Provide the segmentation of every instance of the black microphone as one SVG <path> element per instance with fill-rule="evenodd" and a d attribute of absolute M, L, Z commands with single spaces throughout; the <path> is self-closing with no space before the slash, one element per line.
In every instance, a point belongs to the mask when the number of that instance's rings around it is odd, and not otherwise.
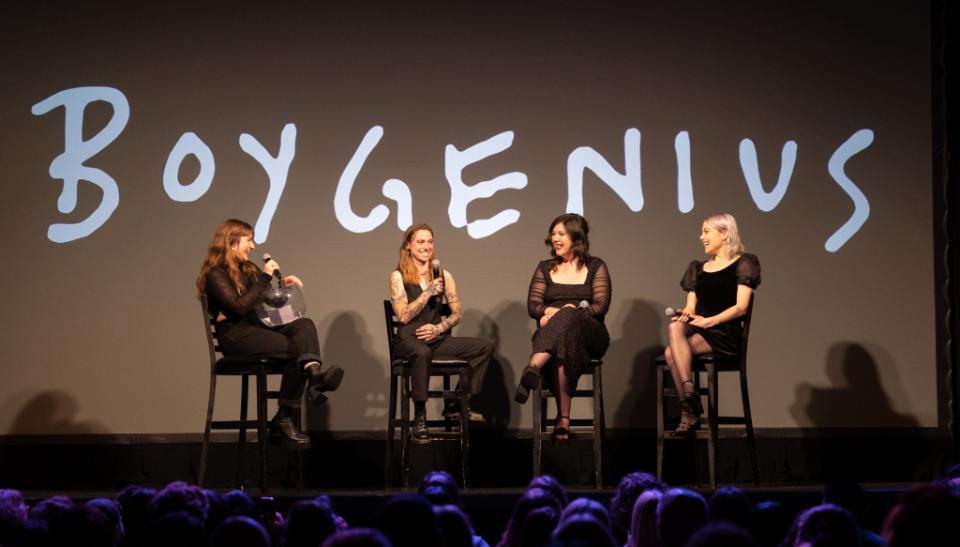
<path fill-rule="evenodd" d="M 436 258 L 431 263 L 433 274 L 433 278 L 436 279 L 440 278 L 442 274 L 442 271 L 440 267 L 440 260 Z M 437 304 L 442 304 L 443 300 L 443 291 L 435 296 Z"/>
<path fill-rule="evenodd" d="M 265 264 L 270 261 L 273 260 L 272 256 L 268 253 L 263 253 L 262 258 Z M 274 276 L 278 279 L 282 279 L 282 275 L 279 269 L 275 269 L 273 273 Z"/>

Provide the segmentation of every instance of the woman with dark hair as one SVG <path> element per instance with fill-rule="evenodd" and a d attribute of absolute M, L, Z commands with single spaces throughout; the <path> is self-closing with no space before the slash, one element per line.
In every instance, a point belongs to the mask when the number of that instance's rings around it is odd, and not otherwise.
<path fill-rule="evenodd" d="M 735 218 L 725 213 L 709 216 L 702 224 L 700 239 L 705 252 L 710 257 L 705 261 L 691 261 L 679 284 L 687 293 L 686 305 L 668 323 L 668 346 L 663 353 L 680 397 L 681 418 L 676 430 L 676 434 L 691 435 L 699 426 L 703 410 L 692 380 L 692 355 L 712 354 L 735 360 L 740 354 L 743 337 L 742 327 L 738 319 L 747 313 L 753 292 L 760 284 L 760 265 L 756 256 L 745 252 Z"/>
<path fill-rule="evenodd" d="M 553 533 L 554 545 L 560 545 L 602 547 L 616 547 L 617 543 L 608 526 L 593 514 L 589 513 L 577 513 L 566 519 L 561 519 Z"/>
<path fill-rule="evenodd" d="M 336 390 L 343 378 L 343 369 L 321 362 L 320 345 L 315 324 L 307 318 L 300 318 L 280 327 L 270 328 L 261 323 L 254 308 L 261 303 L 270 286 L 270 280 L 279 267 L 274 260 L 266 261 L 263 271 L 249 260 L 249 254 L 255 248 L 253 227 L 247 223 L 232 218 L 219 225 L 213 237 L 196 283 L 199 295 L 206 298 L 210 314 L 215 320 L 220 349 L 225 356 L 250 355 L 290 356 L 290 363 L 284 368 L 281 381 L 278 412 L 270 423 L 271 433 L 278 433 L 286 443 L 301 447 L 309 446 L 310 438 L 297 430 L 294 417 L 299 407 L 303 387 L 309 377 L 311 395 L 318 402 L 326 398 L 319 392 Z M 289 275 L 282 278 L 283 286 L 304 286 L 297 276 Z"/>
<path fill-rule="evenodd" d="M 491 341 L 475 338 L 449 336 L 449 331 L 462 319 L 462 304 L 456 289 L 456 283 L 451 273 L 434 266 L 434 237 L 432 228 L 426 224 L 416 224 L 407 229 L 400 247 L 398 266 L 390 275 L 390 298 L 394 313 L 401 324 L 394 350 L 397 356 L 411 361 L 410 373 L 414 406 L 414 423 L 410 436 L 415 442 L 424 443 L 430 440 L 426 422 L 426 405 L 429 377 L 429 364 L 434 359 L 466 359 L 470 366 L 470 392 L 472 396 L 479 392 L 485 371 L 493 352 Z M 442 317 L 443 307 L 437 296 L 443 294 L 449 308 L 449 316 Z M 444 408 L 444 414 L 450 416 L 460 411 L 456 404 Z"/>
<path fill-rule="evenodd" d="M 648 473 L 639 471 L 627 474 L 621 480 L 614 494 L 609 503 L 609 510 L 613 533 L 621 544 L 627 541 L 627 537 L 631 527 L 631 518 L 636 500 L 644 492 L 652 490 L 661 491 L 666 489 L 665 484 L 654 476 Z"/>
<path fill-rule="evenodd" d="M 534 272 L 528 292 L 528 314 L 539 323 L 532 339 L 533 351 L 528 364 L 522 373 L 515 398 L 518 403 L 525 403 L 531 390 L 535 388 L 545 367 L 549 373 L 544 377 L 556 396 L 558 413 L 553 437 L 556 442 L 569 439 L 569 421 L 571 394 L 575 391 L 579 377 L 591 358 L 602 357 L 609 345 L 609 336 L 603 319 L 609 308 L 612 288 L 607 265 L 600 259 L 589 255 L 589 227 L 586 219 L 576 214 L 564 214 L 551 221 L 549 235 L 545 240 L 552 258 L 539 263 Z"/>
<path fill-rule="evenodd" d="M 519 547 L 522 530 L 529 514 L 537 509 L 547 507 L 559 515 L 561 511 L 560 502 L 549 492 L 541 488 L 530 488 L 516 501 L 510 518 L 496 547 Z"/>

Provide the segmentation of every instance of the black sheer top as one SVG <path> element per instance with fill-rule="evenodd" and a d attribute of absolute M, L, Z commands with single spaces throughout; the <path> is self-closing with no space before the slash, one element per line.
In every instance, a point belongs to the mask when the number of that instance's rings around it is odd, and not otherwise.
<path fill-rule="evenodd" d="M 244 289 L 238 294 L 225 267 L 221 266 L 216 266 L 207 273 L 205 284 L 205 292 L 211 317 L 216 319 L 221 312 L 226 317 L 226 321 L 234 322 L 244 320 L 259 325 L 260 323 L 255 312 L 255 305 L 261 301 L 264 293 L 270 286 L 271 277 L 257 268 L 256 275 L 242 277 Z"/>
<path fill-rule="evenodd" d="M 761 283 L 761 273 L 759 259 L 754 254 L 744 253 L 736 260 L 726 267 L 716 272 L 708 272 L 703 270 L 704 261 L 692 261 L 688 267 L 680 283 L 682 290 L 695 292 L 697 299 L 696 314 L 707 317 L 718 314 L 736 304 L 737 294 L 737 285 L 745 285 L 755 290 Z"/>
<path fill-rule="evenodd" d="M 588 273 L 585 282 L 581 284 L 566 284 L 553 282 L 550 275 L 554 260 L 545 260 L 538 264 L 531 281 L 528 294 L 528 313 L 534 319 L 539 320 L 547 307 L 562 307 L 567 304 L 578 306 L 581 301 L 587 301 L 589 314 L 602 322 L 609 308 L 612 290 L 611 280 L 606 264 L 600 258 L 590 257 L 586 263 Z"/>

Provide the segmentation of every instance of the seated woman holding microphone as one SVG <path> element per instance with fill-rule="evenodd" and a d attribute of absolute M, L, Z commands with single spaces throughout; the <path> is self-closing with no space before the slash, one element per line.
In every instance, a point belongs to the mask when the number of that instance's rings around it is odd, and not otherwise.
<path fill-rule="evenodd" d="M 544 368 L 550 372 L 544 377 L 556 397 L 558 413 L 553 437 L 556 442 L 569 439 L 569 418 L 572 394 L 576 389 L 578 378 L 591 359 L 602 357 L 609 345 L 609 336 L 603 320 L 609 308 L 612 289 L 611 279 L 604 260 L 589 255 L 589 227 L 586 219 L 576 214 L 564 214 L 551 221 L 549 235 L 544 242 L 549 247 L 552 258 L 539 263 L 534 272 L 528 292 L 528 314 L 539 323 L 532 339 L 533 352 L 517 387 L 515 399 L 520 404 L 527 402 L 530 390 L 536 387 Z"/>
<path fill-rule="evenodd" d="M 199 295 L 206 297 L 210 314 L 214 318 L 221 352 L 226 356 L 251 355 L 288 356 L 290 361 L 283 370 L 277 413 L 270 423 L 271 434 L 279 434 L 287 444 L 303 447 L 310 445 L 310 438 L 296 429 L 294 418 L 299 408 L 303 387 L 309 382 L 310 399 L 317 402 L 325 400 L 322 392 L 336 390 L 343 378 L 343 370 L 339 367 L 322 363 L 318 336 L 315 324 L 307 318 L 300 318 L 282 326 L 271 328 L 264 325 L 256 315 L 255 307 L 261 303 L 270 286 L 271 277 L 278 272 L 279 266 L 273 259 L 267 260 L 262 270 L 248 260 L 250 252 L 255 249 L 253 228 L 247 222 L 229 218 L 216 229 L 196 283 Z M 289 275 L 282 278 L 284 286 L 304 286 L 297 276 Z"/>
<path fill-rule="evenodd" d="M 692 356 L 710 353 L 725 358 L 736 359 L 740 355 L 743 337 L 742 325 L 738 319 L 747 313 L 752 293 L 761 283 L 760 266 L 757 256 L 745 253 L 735 218 L 729 214 L 716 214 L 705 219 L 702 225 L 700 240 L 708 257 L 707 261 L 691 261 L 680 283 L 682 289 L 687 292 L 686 305 L 673 316 L 668 326 L 668 346 L 665 350 L 664 355 L 680 398 L 681 418 L 675 433 L 683 435 L 692 434 L 699 426 L 703 409 L 692 379 Z"/>
<path fill-rule="evenodd" d="M 394 313 L 401 324 L 395 349 L 397 357 L 411 360 L 410 373 L 414 406 L 414 423 L 410 436 L 415 442 L 424 443 L 430 439 L 426 421 L 426 407 L 430 362 L 435 359 L 462 359 L 470 362 L 470 395 L 477 394 L 482 386 L 484 373 L 493 353 L 491 341 L 475 338 L 449 336 L 448 332 L 462 319 L 462 304 L 456 290 L 456 283 L 450 271 L 439 269 L 439 261 L 435 262 L 433 229 L 426 224 L 417 224 L 406 230 L 399 251 L 399 263 L 390 276 L 390 298 Z M 437 295 L 445 295 L 451 314 L 445 318 L 441 317 L 442 307 Z M 443 410 L 445 415 L 460 410 L 454 405 Z"/>

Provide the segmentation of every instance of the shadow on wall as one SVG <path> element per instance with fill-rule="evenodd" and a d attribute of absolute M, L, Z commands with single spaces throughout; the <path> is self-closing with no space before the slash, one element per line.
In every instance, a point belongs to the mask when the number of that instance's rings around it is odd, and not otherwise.
<path fill-rule="evenodd" d="M 508 302 L 498 310 L 494 318 L 469 311 L 465 312 L 464 325 L 478 323 L 478 332 L 477 337 L 491 340 L 494 345 L 494 354 L 486 372 L 480 393 L 472 399 L 476 410 L 483 414 L 489 428 L 504 431 L 509 427 L 514 405 L 513 400 L 516 378 L 516 371 L 512 360 L 503 353 L 506 347 L 514 347 L 517 339 L 528 335 L 527 322 L 530 320 L 523 305 L 515 302 Z"/>
<path fill-rule="evenodd" d="M 5 415 L 15 414 L 9 429 L 5 434 L 13 435 L 24 434 L 51 435 L 103 434 L 111 432 L 103 424 L 93 421 L 78 421 L 79 405 L 76 399 L 68 393 L 61 391 L 43 391 L 34 395 L 24 403 L 15 400 L 7 403 L 2 410 Z M 22 404 L 19 410 L 14 409 Z"/>
<path fill-rule="evenodd" d="M 666 330 L 663 312 L 660 306 L 650 301 L 637 299 L 628 302 L 621 308 L 621 312 L 612 324 L 621 325 L 621 337 L 612 343 L 604 359 L 604 377 L 605 391 L 614 396 L 618 392 L 610 387 L 626 386 L 609 427 L 633 429 L 638 428 L 652 428 L 656 426 L 656 369 L 652 362 L 653 358 L 664 351 L 660 333 Z"/>
<path fill-rule="evenodd" d="M 388 403 L 386 397 L 389 385 L 389 374 L 385 360 L 370 352 L 374 344 L 372 336 L 379 332 L 385 340 L 386 334 L 385 328 L 369 333 L 361 314 L 347 311 L 324 319 L 324 323 L 329 325 L 322 337 L 323 349 L 322 357 L 324 361 L 342 367 L 344 371 L 344 379 L 337 391 L 328 394 L 329 402 L 309 406 L 307 410 L 307 424 L 310 431 L 325 431 L 329 429 L 331 403 L 344 414 L 362 417 L 363 424 L 350 429 L 385 429 Z"/>
<path fill-rule="evenodd" d="M 818 430 L 800 451 L 794 451 L 792 455 L 781 455 L 786 470 L 801 474 L 790 479 L 808 481 L 853 480 L 857 481 L 910 480 L 922 476 L 925 471 L 918 468 L 927 443 L 914 416 L 899 412 L 893 406 L 884 385 L 895 391 L 899 389 L 900 379 L 889 356 L 880 348 L 841 341 L 831 346 L 826 358 L 826 375 L 831 385 L 823 386 L 801 383 L 795 389 L 795 400 L 790 407 L 790 413 L 801 426 Z M 850 438 L 863 433 L 867 435 L 862 444 L 850 444 Z M 878 442 L 868 442 L 874 437 L 881 439 L 882 453 L 878 453 Z M 891 470 L 903 470 L 905 475 L 891 476 Z M 830 428 L 840 428 L 838 434 L 826 433 Z"/>
<path fill-rule="evenodd" d="M 795 389 L 795 400 L 789 411 L 800 426 L 817 428 L 858 427 L 908 428 L 918 427 L 918 422 L 913 416 L 897 412 L 885 390 L 883 380 L 894 389 L 899 389 L 900 382 L 895 366 L 885 366 L 881 377 L 876 356 L 883 362 L 890 362 L 882 350 L 877 348 L 868 349 L 862 345 L 850 341 L 833 344 L 828 352 L 825 372 L 831 385 L 823 387 L 801 382 Z M 903 396 L 898 400 L 907 400 Z"/>

